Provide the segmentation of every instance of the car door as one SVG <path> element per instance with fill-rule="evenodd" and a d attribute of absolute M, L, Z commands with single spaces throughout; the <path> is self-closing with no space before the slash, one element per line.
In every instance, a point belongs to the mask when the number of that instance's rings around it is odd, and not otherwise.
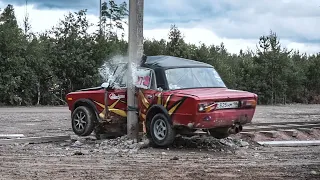
<path fill-rule="evenodd" d="M 142 121 L 146 120 L 146 114 L 148 110 L 151 106 L 152 104 L 156 103 L 156 93 L 158 92 L 156 89 L 157 85 L 156 84 L 155 74 L 153 70 L 148 68 L 141 67 L 137 69 L 137 70 L 135 82 L 135 86 L 137 87 L 137 97 L 139 113 L 139 117 Z"/>
<path fill-rule="evenodd" d="M 133 80 L 135 85 L 136 91 L 135 95 L 137 104 L 139 111 L 139 120 L 145 120 L 147 111 L 150 106 L 154 103 L 155 95 L 157 93 L 156 86 L 157 88 L 155 77 L 155 72 L 151 69 L 139 67 L 136 71 L 136 75 Z M 120 118 L 126 118 L 127 114 L 127 75 L 125 71 L 118 75 L 113 84 L 108 90 L 108 100 L 109 116 L 114 119 L 116 116 Z"/>
<path fill-rule="evenodd" d="M 117 76 L 120 78 L 116 78 L 114 82 L 112 84 L 110 88 L 108 88 L 107 99 L 108 97 L 108 106 L 109 114 L 110 118 L 114 119 L 115 117 L 123 119 L 127 117 L 127 96 L 126 77 L 126 71 L 122 71 L 120 75 Z"/>

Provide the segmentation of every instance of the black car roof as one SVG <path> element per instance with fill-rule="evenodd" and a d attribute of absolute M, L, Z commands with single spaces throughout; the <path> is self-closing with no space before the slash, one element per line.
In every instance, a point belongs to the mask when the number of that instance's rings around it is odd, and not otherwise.
<path fill-rule="evenodd" d="M 209 64 L 193 60 L 189 59 L 182 58 L 171 56 L 159 55 L 157 56 L 147 56 L 145 61 L 142 65 L 142 66 L 152 68 L 162 68 L 166 69 L 173 68 L 178 68 L 183 67 L 181 68 L 188 67 L 214 67 L 210 65 Z"/>

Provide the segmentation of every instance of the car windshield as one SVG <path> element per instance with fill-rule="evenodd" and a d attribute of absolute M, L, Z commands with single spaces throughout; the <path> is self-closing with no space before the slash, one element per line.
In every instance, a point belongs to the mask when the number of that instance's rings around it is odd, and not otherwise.
<path fill-rule="evenodd" d="M 192 68 L 181 68 L 167 69 L 165 72 L 169 87 L 170 90 L 177 89 L 198 88 L 208 88 L 210 87 L 215 88 L 226 87 L 223 81 L 219 75 L 214 68 L 203 68 L 196 67 Z"/>

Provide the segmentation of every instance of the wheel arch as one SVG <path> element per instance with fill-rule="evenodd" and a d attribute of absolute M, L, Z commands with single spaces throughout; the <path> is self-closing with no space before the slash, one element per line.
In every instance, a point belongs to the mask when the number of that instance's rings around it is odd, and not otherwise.
<path fill-rule="evenodd" d="M 172 125 L 173 122 L 172 121 L 167 110 L 164 106 L 157 104 L 155 104 L 151 106 L 148 110 L 146 116 L 146 127 L 148 128 L 151 122 L 153 116 L 159 113 L 160 113 L 164 114 L 167 118 L 170 124 Z"/>
<path fill-rule="evenodd" d="M 87 99 L 79 99 L 76 101 L 75 102 L 72 107 L 72 113 L 77 107 L 81 106 L 85 106 L 89 108 L 95 115 L 96 116 L 96 120 L 99 121 L 100 118 L 98 114 L 98 110 L 94 103 L 91 100 Z"/>

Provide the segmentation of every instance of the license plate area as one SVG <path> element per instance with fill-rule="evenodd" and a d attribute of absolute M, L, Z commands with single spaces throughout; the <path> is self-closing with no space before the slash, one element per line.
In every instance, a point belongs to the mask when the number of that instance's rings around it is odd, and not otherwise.
<path fill-rule="evenodd" d="M 239 106 L 239 101 L 229 101 L 225 102 L 216 102 L 217 105 L 216 109 L 231 109 L 238 108 Z"/>

